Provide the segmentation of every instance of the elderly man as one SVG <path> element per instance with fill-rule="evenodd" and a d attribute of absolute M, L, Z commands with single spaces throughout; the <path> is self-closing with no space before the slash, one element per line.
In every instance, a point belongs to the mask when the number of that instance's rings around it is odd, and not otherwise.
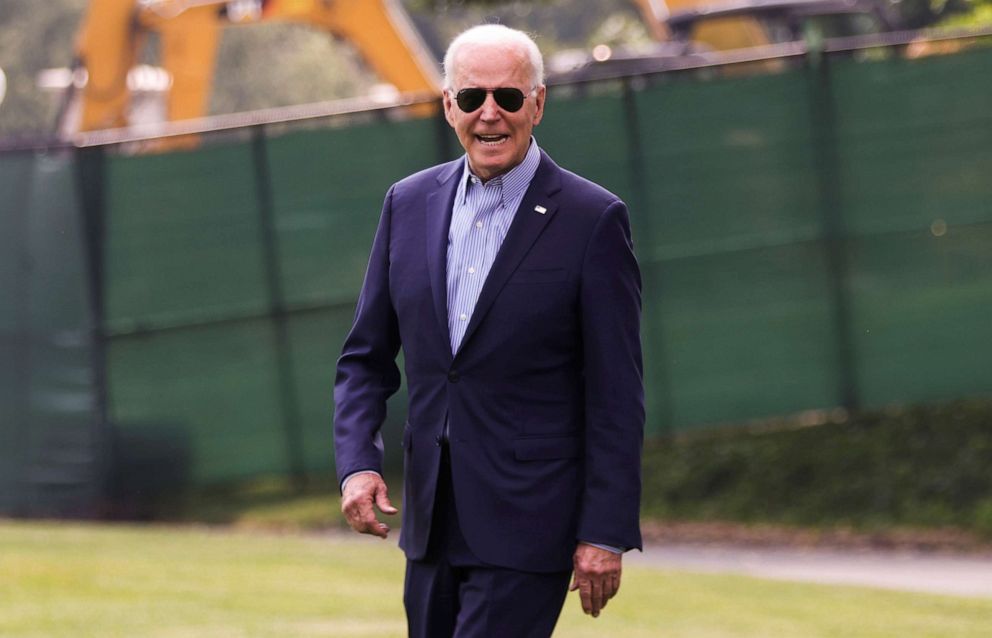
<path fill-rule="evenodd" d="M 445 57 L 444 112 L 466 153 L 463 158 L 422 171 L 393 185 L 386 196 L 354 322 L 339 361 L 335 390 L 335 441 L 343 511 L 354 530 L 386 538 L 389 528 L 374 513 L 394 514 L 381 473 L 383 446 L 379 434 L 387 399 L 401 384 L 395 357 L 403 347 L 409 394 L 409 420 L 403 431 L 404 491 L 400 545 L 408 558 L 404 595 L 410 635 L 425 638 L 550 636 L 569 588 L 569 573 L 585 612 L 595 617 L 620 587 L 622 552 L 639 547 L 640 452 L 644 419 L 641 352 L 639 338 L 640 276 L 632 250 L 627 209 L 614 194 L 557 166 L 538 146 L 531 132 L 543 117 L 546 94 L 540 50 L 526 34 L 499 25 L 483 25 L 464 32 L 452 42 Z"/>

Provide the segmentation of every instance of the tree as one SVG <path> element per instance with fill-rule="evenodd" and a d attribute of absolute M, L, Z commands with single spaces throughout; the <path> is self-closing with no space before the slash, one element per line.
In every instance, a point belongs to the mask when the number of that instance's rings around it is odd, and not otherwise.
<path fill-rule="evenodd" d="M 948 15 L 941 20 L 940 26 L 955 27 L 987 27 L 992 25 L 992 0 L 963 0 L 966 9 L 958 13 Z"/>
<path fill-rule="evenodd" d="M 53 132 L 57 105 L 55 96 L 42 93 L 36 86 L 38 73 L 46 68 L 70 65 L 73 57 L 73 43 L 76 29 L 85 8 L 86 0 L 47 0 L 43 3 L 32 0 L 0 0 L 0 15 L 4 16 L 0 33 L 0 64 L 4 69 L 8 82 L 6 98 L 0 108 L 0 135 L 22 135 L 26 133 L 40 134 Z"/>

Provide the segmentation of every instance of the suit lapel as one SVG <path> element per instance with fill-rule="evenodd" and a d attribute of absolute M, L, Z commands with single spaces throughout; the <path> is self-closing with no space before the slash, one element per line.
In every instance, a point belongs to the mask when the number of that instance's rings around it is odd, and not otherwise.
<path fill-rule="evenodd" d="M 542 151 L 541 162 L 516 213 L 505 238 L 498 252 L 481 291 L 459 348 L 461 352 L 482 321 L 510 276 L 521 262 L 557 211 L 558 201 L 554 195 L 560 190 L 560 168 Z"/>
<path fill-rule="evenodd" d="M 437 177 L 438 187 L 427 195 L 425 211 L 426 245 L 428 270 L 435 311 L 444 344 L 444 350 L 449 356 L 451 351 L 448 325 L 446 269 L 449 227 L 453 210 L 454 199 L 458 184 L 458 177 L 463 169 L 463 160 L 452 161 Z"/>

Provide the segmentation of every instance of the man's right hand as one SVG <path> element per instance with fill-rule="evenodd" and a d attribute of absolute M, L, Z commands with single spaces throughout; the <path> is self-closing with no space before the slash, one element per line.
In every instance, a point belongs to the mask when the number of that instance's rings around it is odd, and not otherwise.
<path fill-rule="evenodd" d="M 390 529 L 388 525 L 377 520 L 373 505 L 377 506 L 382 513 L 389 515 L 395 515 L 398 511 L 390 502 L 387 495 L 387 486 L 381 477 L 373 473 L 363 473 L 351 477 L 346 483 L 342 497 L 341 506 L 342 511 L 351 528 L 357 532 L 386 538 Z"/>

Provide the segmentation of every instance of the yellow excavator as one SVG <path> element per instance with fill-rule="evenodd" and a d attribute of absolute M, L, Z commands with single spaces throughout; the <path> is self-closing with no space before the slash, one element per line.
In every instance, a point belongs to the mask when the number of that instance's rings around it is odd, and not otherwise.
<path fill-rule="evenodd" d="M 749 16 L 736 16 L 731 20 L 702 25 L 698 32 L 693 34 L 693 40 L 701 43 L 715 50 L 727 50 L 768 44 L 769 40 L 757 19 Z M 650 33 L 654 39 L 660 42 L 670 41 L 676 36 L 668 22 L 671 16 L 709 3 L 714 0 L 634 0 Z"/>
<path fill-rule="evenodd" d="M 902 27 L 885 0 L 635 0 L 645 22 L 655 40 L 694 43 L 696 47 L 714 51 L 727 51 L 802 40 L 813 30 L 821 37 L 840 37 L 870 35 L 894 30 Z"/>
<path fill-rule="evenodd" d="M 221 29 L 226 26 L 271 21 L 295 21 L 315 26 L 353 44 L 371 68 L 386 82 L 402 92 L 428 92 L 440 95 L 441 80 L 437 65 L 427 46 L 423 43 L 398 0 L 91 0 L 76 44 L 77 66 L 85 69 L 87 78 L 82 95 L 81 132 L 127 126 L 126 115 L 130 99 L 127 83 L 128 71 L 134 66 L 148 33 L 156 33 L 160 40 L 161 65 L 172 77 L 166 101 L 166 118 L 170 121 L 201 117 L 206 113 Z M 438 107 L 426 103 L 415 108 L 415 114 L 429 115 Z"/>

